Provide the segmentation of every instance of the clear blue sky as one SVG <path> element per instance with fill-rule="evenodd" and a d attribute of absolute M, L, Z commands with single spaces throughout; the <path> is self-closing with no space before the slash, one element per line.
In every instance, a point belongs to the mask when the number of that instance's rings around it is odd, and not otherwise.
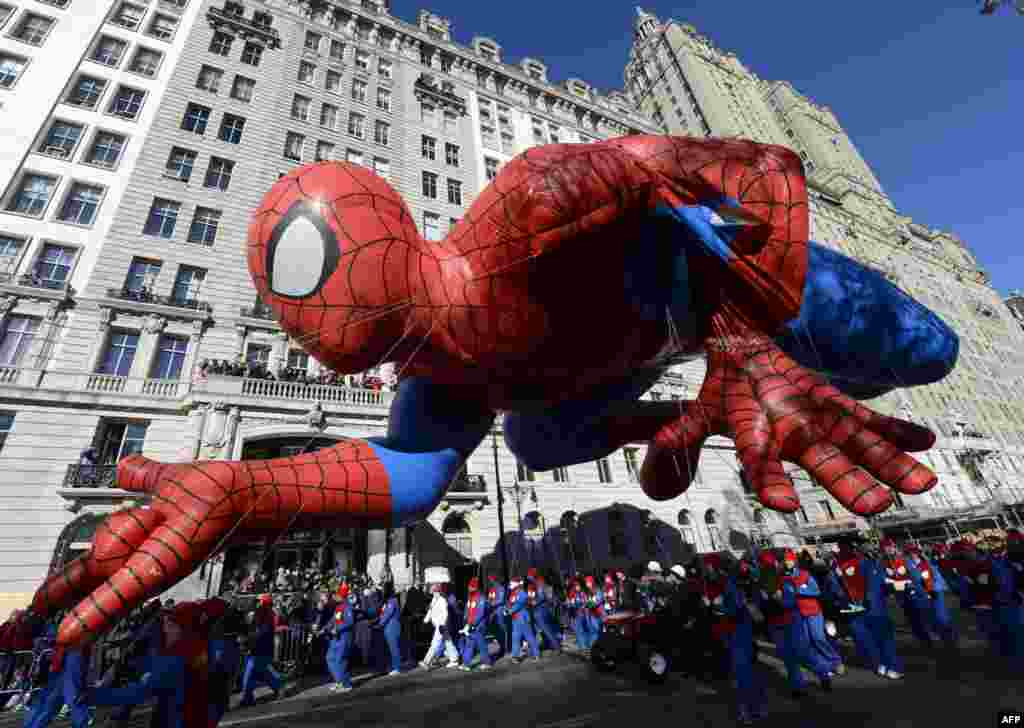
<path fill-rule="evenodd" d="M 724 49 L 734 51 L 746 66 L 767 79 L 790 80 L 799 91 L 832 108 L 902 214 L 930 227 L 956 232 L 972 248 L 1000 291 L 1024 287 L 1024 252 L 1020 231 L 1024 224 L 1024 186 L 1018 173 L 1024 166 L 1024 19 L 1006 7 L 994 16 L 981 16 L 975 0 L 876 0 L 860 3 L 799 0 L 760 1 L 756 0 L 647 0 L 643 7 L 663 19 L 670 17 L 690 23 Z M 623 87 L 622 72 L 631 43 L 635 3 L 618 0 L 516 0 L 502 3 L 476 0 L 392 0 L 393 13 L 413 23 L 420 7 L 452 20 L 457 41 L 467 42 L 476 34 L 493 37 L 502 46 L 506 61 L 532 55 L 546 62 L 555 81 L 576 75 L 605 90 Z"/>

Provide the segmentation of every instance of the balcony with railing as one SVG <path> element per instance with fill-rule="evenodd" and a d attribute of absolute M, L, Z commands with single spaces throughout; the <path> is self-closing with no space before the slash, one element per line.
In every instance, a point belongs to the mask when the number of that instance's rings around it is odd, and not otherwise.
<path fill-rule="evenodd" d="M 21 289 L 32 289 L 32 295 L 50 298 L 64 299 L 76 293 L 67 280 L 46 279 L 33 272 L 17 275 L 10 271 L 0 271 L 0 284 Z M 23 291 L 14 291 L 20 293 Z"/>
<path fill-rule="evenodd" d="M 454 504 L 474 504 L 480 509 L 489 502 L 485 478 L 481 475 L 471 474 L 463 474 L 456 478 L 451 484 L 443 499 L 443 508 L 447 509 Z"/>
<path fill-rule="evenodd" d="M 282 45 L 279 32 L 268 25 L 260 23 L 236 13 L 229 9 L 223 8 L 209 8 L 207 12 L 207 20 L 214 29 L 225 29 L 236 34 L 244 40 L 253 39 L 260 41 L 270 49 L 277 49 Z"/>
<path fill-rule="evenodd" d="M 219 399 L 236 401 L 240 399 L 277 400 L 308 403 L 319 402 L 324 405 L 348 406 L 379 411 L 389 409 L 394 393 L 390 391 L 357 388 L 331 384 L 308 383 L 255 378 L 208 375 L 204 380 L 196 382 L 192 387 L 193 394 L 213 396 Z"/>
<path fill-rule="evenodd" d="M 63 484 L 63 488 L 117 488 L 116 479 L 116 465 L 96 465 L 81 464 L 77 465 L 68 465 Z"/>
<path fill-rule="evenodd" d="M 186 298 L 156 294 L 145 288 L 134 289 L 124 288 L 109 288 L 106 293 L 107 298 L 147 305 L 169 307 L 203 313 L 212 313 L 212 305 L 207 302 L 192 298 Z"/>
<path fill-rule="evenodd" d="M 274 320 L 273 311 L 269 305 L 258 303 L 252 306 L 240 308 L 239 315 L 244 318 L 259 320 L 266 320 L 270 321 Z"/>

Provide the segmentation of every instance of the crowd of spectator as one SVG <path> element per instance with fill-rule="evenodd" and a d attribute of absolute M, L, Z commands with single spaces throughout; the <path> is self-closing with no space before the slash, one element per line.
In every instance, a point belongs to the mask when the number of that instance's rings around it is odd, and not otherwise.
<path fill-rule="evenodd" d="M 213 375 L 298 383 L 306 385 L 324 385 L 366 389 L 377 391 L 394 391 L 394 385 L 384 381 L 381 377 L 368 374 L 356 375 L 342 375 L 331 370 L 322 369 L 319 373 L 312 375 L 307 370 L 285 366 L 280 367 L 275 374 L 265 363 L 255 361 L 249 362 L 240 360 L 233 362 L 222 359 L 204 359 L 200 364 L 199 370 L 202 377 Z"/>

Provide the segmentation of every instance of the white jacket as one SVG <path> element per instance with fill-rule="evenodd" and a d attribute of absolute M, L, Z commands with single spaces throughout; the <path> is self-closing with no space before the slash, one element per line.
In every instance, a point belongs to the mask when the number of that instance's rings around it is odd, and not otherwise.
<path fill-rule="evenodd" d="M 440 593 L 434 593 L 428 612 L 424 620 L 425 623 L 430 623 L 437 627 L 443 627 L 447 625 L 448 621 L 449 604 L 445 596 Z"/>

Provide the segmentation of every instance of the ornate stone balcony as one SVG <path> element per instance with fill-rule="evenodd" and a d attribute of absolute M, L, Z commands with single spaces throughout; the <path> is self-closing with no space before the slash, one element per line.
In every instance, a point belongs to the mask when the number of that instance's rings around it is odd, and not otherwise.
<path fill-rule="evenodd" d="M 244 318 L 273 321 L 273 312 L 270 306 L 263 304 L 258 304 L 253 306 L 240 308 L 239 315 Z"/>
<path fill-rule="evenodd" d="M 191 311 L 206 313 L 211 313 L 213 309 L 209 303 L 196 299 L 187 299 L 155 294 L 146 289 L 132 290 L 125 288 L 112 288 L 107 290 L 106 297 L 108 298 L 155 306 L 161 306 L 184 309 Z"/>
<path fill-rule="evenodd" d="M 63 488 L 116 488 L 116 465 L 69 465 L 63 482 Z"/>
<path fill-rule="evenodd" d="M 320 402 L 326 408 L 343 406 L 368 409 L 383 413 L 389 409 L 394 392 L 383 391 L 324 384 L 309 384 L 285 381 L 239 377 L 208 375 L 206 379 L 192 384 L 192 394 L 227 401 L 237 401 L 241 399 L 276 400 L 307 403 Z"/>
<path fill-rule="evenodd" d="M 207 12 L 207 20 L 213 28 L 218 30 L 222 29 L 236 34 L 244 40 L 249 39 L 254 39 L 261 42 L 271 49 L 277 49 L 282 45 L 279 32 L 271 27 L 256 23 L 252 20 L 222 8 L 210 8 Z"/>

